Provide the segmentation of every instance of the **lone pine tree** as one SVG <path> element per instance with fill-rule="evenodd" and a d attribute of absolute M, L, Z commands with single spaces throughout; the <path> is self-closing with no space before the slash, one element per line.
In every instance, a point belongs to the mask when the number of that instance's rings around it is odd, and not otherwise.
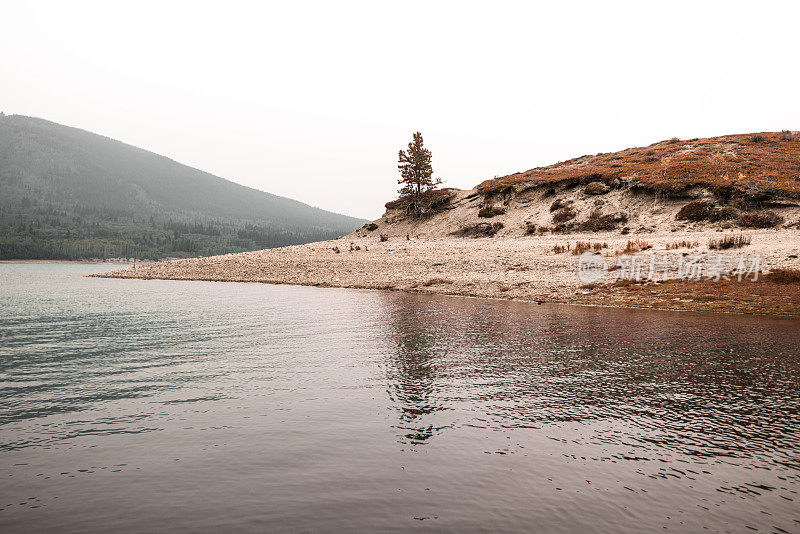
<path fill-rule="evenodd" d="M 399 150 L 398 168 L 401 176 L 398 182 L 401 186 L 398 192 L 403 196 L 410 196 L 409 208 L 419 214 L 422 208 L 420 200 L 423 193 L 434 189 L 441 183 L 441 179 L 434 179 L 431 161 L 432 157 L 431 151 L 423 146 L 423 139 L 420 132 L 414 132 L 412 141 L 408 145 L 407 151 Z"/>

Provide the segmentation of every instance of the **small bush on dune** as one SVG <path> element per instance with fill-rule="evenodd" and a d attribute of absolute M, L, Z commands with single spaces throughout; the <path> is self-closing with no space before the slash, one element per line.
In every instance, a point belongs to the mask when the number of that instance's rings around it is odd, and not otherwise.
<path fill-rule="evenodd" d="M 608 193 L 610 189 L 608 186 L 601 182 L 590 182 L 585 188 L 585 193 L 591 195 L 600 195 Z"/>
<path fill-rule="evenodd" d="M 757 228 L 771 228 L 783 223 L 784 219 L 783 217 L 772 211 L 767 210 L 762 212 L 750 212 L 742 213 L 739 217 L 739 223 L 742 227 Z"/>
<path fill-rule="evenodd" d="M 676 216 L 677 220 L 699 221 L 708 220 L 713 212 L 714 207 L 713 203 L 706 201 L 694 201 L 687 204 L 680 209 Z"/>
<path fill-rule="evenodd" d="M 489 218 L 507 213 L 504 208 L 493 206 L 485 206 L 480 209 L 478 213 L 478 217 L 485 218 Z"/>
<path fill-rule="evenodd" d="M 781 139 L 785 141 L 790 141 L 793 139 L 793 135 L 791 131 L 789 130 L 781 130 L 780 135 Z"/>
<path fill-rule="evenodd" d="M 603 214 L 600 209 L 594 209 L 589 215 L 586 221 L 579 224 L 577 229 L 580 231 L 610 231 L 616 229 L 619 223 L 627 221 L 627 217 L 623 212 L 615 215 L 609 214 Z"/>
<path fill-rule="evenodd" d="M 567 207 L 567 204 L 563 201 L 561 199 L 557 199 L 552 203 L 550 207 L 550 211 L 551 213 L 556 211 L 557 210 Z"/>
<path fill-rule="evenodd" d="M 554 212 L 552 219 L 552 222 L 555 224 L 563 223 L 570 220 L 574 219 L 576 217 L 577 213 L 573 208 L 569 207 L 563 207 Z"/>
<path fill-rule="evenodd" d="M 729 206 L 724 206 L 722 207 L 714 208 L 709 215 L 709 220 L 712 221 L 733 220 L 739 217 L 740 213 L 736 208 Z"/>
<path fill-rule="evenodd" d="M 472 226 L 464 227 L 456 231 L 451 233 L 451 235 L 462 237 L 492 237 L 500 230 L 504 227 L 503 223 L 497 222 L 492 223 L 482 222 Z"/>
<path fill-rule="evenodd" d="M 750 139 L 753 143 L 761 143 L 765 141 L 765 137 L 763 135 L 757 134 L 752 136 Z"/>
<path fill-rule="evenodd" d="M 379 226 L 375 223 L 369 223 L 364 226 L 364 228 L 368 231 L 373 231 L 377 229 L 378 227 Z"/>

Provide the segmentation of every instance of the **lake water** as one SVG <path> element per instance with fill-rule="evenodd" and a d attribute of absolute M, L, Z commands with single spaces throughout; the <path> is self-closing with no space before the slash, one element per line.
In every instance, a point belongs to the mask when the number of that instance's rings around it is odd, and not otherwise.
<path fill-rule="evenodd" d="M 435 531 L 641 532 L 666 529 L 686 532 L 800 531 L 800 322 L 794 320 L 574 307 L 351 290 L 249 284 L 93 279 L 82 275 L 111 269 L 108 265 L 0 264 L 0 532 L 93 532 Z"/>

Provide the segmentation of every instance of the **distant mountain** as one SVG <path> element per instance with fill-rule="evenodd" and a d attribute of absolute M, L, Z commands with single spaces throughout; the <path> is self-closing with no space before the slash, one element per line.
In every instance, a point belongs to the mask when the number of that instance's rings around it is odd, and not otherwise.
<path fill-rule="evenodd" d="M 366 221 L 318 209 L 297 201 L 256 190 L 181 164 L 163 156 L 96 134 L 32 117 L 0 115 L 0 259 L 68 259 L 122 257 L 150 258 L 199 256 L 245 251 L 325 240 L 349 233 Z"/>

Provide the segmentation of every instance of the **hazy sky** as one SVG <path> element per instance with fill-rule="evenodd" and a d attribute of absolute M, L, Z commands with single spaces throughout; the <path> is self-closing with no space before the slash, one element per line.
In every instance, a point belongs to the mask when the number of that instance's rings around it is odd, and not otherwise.
<path fill-rule="evenodd" d="M 587 154 L 647 144 L 675 136 L 684 138 L 756 131 L 800 129 L 800 56 L 797 36 L 800 2 L 597 2 L 483 2 L 245 3 L 229 2 L 5 2 L 0 5 L 0 111 L 36 116 L 110 136 L 243 184 L 350 215 L 375 219 L 396 193 L 396 154 L 419 129 L 433 154 L 434 170 L 451 187 L 470 188 L 484 179 Z"/>

